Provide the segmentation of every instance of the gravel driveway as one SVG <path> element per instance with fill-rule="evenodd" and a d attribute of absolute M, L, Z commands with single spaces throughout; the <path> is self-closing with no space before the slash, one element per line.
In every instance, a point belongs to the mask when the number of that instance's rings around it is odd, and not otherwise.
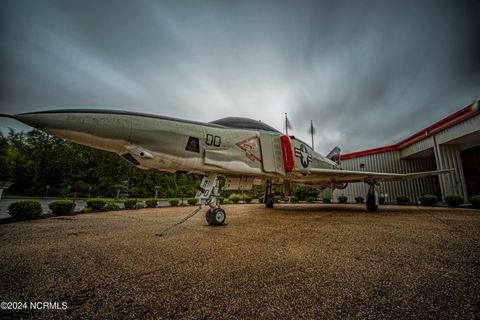
<path fill-rule="evenodd" d="M 480 313 L 480 210 L 386 206 L 380 213 L 367 213 L 358 205 L 320 204 L 279 205 L 274 209 L 265 209 L 262 205 L 226 205 L 227 225 L 219 227 L 206 227 L 203 210 L 191 219 L 159 238 L 156 233 L 188 214 L 194 207 L 163 208 L 84 214 L 0 225 L 0 296 L 2 301 L 41 302 L 67 302 L 67 310 L 0 311 L 0 316 L 79 319 L 88 318 L 120 319 L 223 318 L 262 318 L 267 319 L 290 318 L 368 318 L 377 319 L 394 318 L 429 319 L 448 318 L 476 318 Z"/>

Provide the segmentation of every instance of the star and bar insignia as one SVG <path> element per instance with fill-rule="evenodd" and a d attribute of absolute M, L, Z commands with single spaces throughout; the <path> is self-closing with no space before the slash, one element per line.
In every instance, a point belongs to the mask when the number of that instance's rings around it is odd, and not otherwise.
<path fill-rule="evenodd" d="M 307 168 L 310 163 L 311 161 L 312 163 L 312 156 L 308 151 L 307 147 L 303 144 L 301 144 L 300 148 L 294 148 L 295 156 L 300 158 L 302 166 L 305 168 Z"/>

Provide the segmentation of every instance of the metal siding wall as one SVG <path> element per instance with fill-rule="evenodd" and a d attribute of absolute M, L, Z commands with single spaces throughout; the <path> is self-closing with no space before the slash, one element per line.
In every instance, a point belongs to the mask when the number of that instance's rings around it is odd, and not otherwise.
<path fill-rule="evenodd" d="M 433 148 L 433 141 L 431 137 L 429 137 L 416 142 L 404 148 L 400 151 L 402 157 L 407 157 L 409 156 L 428 149 Z"/>
<path fill-rule="evenodd" d="M 456 195 L 461 196 L 465 199 L 467 198 L 466 185 L 465 187 L 464 175 L 458 148 L 456 145 L 439 145 L 440 157 L 440 161 L 441 169 L 446 169 L 453 168 L 456 170 L 454 172 L 445 174 L 440 178 L 444 180 L 445 189 L 445 196 L 452 195 Z"/>
<path fill-rule="evenodd" d="M 458 123 L 453 126 L 446 129 L 440 132 L 436 133 L 437 144 L 442 144 L 452 140 L 474 132 L 479 131 L 480 125 L 480 114 L 475 115 L 477 116 L 473 116 L 473 117 Z"/>
<path fill-rule="evenodd" d="M 441 131 L 435 134 L 437 142 L 440 145 L 474 132 L 479 130 L 480 126 L 480 113 L 471 118 L 467 119 Z M 406 157 L 428 149 L 433 147 L 433 139 L 429 137 L 416 142 L 402 149 L 401 152 L 402 157 Z"/>
<path fill-rule="evenodd" d="M 425 171 L 436 170 L 436 165 L 434 159 L 430 158 L 406 159 L 402 159 L 399 151 L 395 150 L 346 160 L 342 160 L 342 168 L 349 170 L 360 170 L 360 162 L 365 164 L 365 171 L 400 173 L 416 172 Z M 379 194 L 388 194 L 387 202 L 394 202 L 398 196 L 407 195 L 412 201 L 416 201 L 421 194 L 439 194 L 438 177 L 429 177 L 409 181 L 393 182 L 387 182 L 381 183 L 378 189 Z M 349 201 L 354 201 L 354 198 L 358 196 L 365 197 L 368 187 L 365 183 L 353 183 L 343 190 L 335 190 L 331 200 L 336 202 L 338 196 L 343 195 L 347 196 Z"/>
<path fill-rule="evenodd" d="M 343 169 L 360 170 L 359 164 L 364 162 L 366 171 L 402 173 L 438 170 L 435 158 L 404 158 L 417 153 L 432 148 L 435 140 L 430 136 L 402 149 L 355 158 L 341 161 Z M 480 113 L 470 118 L 465 120 L 435 134 L 435 138 L 439 147 L 439 169 L 455 168 L 454 172 L 440 176 L 445 187 L 445 195 L 458 195 L 466 197 L 466 190 L 461 160 L 457 146 L 444 144 L 449 141 L 479 130 L 480 126 Z M 413 201 L 417 200 L 420 195 L 425 194 L 441 195 L 439 177 L 429 177 L 409 181 L 381 183 L 378 189 L 379 194 L 388 194 L 388 201 L 393 202 L 399 195 L 406 195 Z M 368 187 L 363 183 L 353 183 L 343 190 L 335 190 L 331 201 L 337 201 L 337 196 L 345 194 L 352 202 L 356 196 L 365 197 Z"/>

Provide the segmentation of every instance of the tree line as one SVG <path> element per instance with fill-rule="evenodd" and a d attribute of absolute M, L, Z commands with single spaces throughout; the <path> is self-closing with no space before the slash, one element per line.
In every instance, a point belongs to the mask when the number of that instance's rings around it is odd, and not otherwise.
<path fill-rule="evenodd" d="M 164 173 L 154 169 L 142 170 L 132 165 L 116 154 L 91 148 L 70 142 L 63 139 L 51 136 L 37 130 L 33 130 L 26 132 L 17 132 L 11 129 L 6 135 L 0 133 L 0 181 L 15 182 L 8 190 L 9 194 L 32 196 L 64 196 L 76 192 L 80 195 L 110 197 L 116 196 L 118 188 L 124 180 L 129 180 L 129 193 L 147 196 L 170 197 L 184 196 L 191 197 L 196 193 L 196 189 L 201 180 L 201 176 L 176 173 Z"/>

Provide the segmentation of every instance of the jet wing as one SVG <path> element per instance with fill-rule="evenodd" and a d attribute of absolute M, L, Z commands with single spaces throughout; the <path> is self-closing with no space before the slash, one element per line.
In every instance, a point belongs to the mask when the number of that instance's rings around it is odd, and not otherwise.
<path fill-rule="evenodd" d="M 420 172 L 403 174 L 393 173 L 368 172 L 364 171 L 341 170 L 339 169 L 328 169 L 312 168 L 309 175 L 307 176 L 309 181 L 330 181 L 342 183 L 353 182 L 376 181 L 374 182 L 395 181 L 407 180 L 438 175 L 454 171 L 454 169 L 449 169 L 434 171 Z"/>

